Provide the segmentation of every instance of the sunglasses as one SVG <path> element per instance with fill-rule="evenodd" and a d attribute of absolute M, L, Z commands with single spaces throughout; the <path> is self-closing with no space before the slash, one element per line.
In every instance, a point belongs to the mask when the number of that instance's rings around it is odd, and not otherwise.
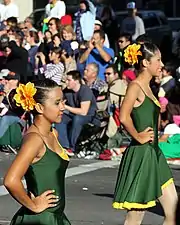
<path fill-rule="evenodd" d="M 105 72 L 104 75 L 108 75 L 108 76 L 112 74 L 113 73 L 107 72 Z"/>

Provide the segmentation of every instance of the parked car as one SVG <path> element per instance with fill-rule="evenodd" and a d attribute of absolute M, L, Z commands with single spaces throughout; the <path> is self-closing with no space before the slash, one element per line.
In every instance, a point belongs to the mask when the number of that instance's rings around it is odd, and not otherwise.
<path fill-rule="evenodd" d="M 40 29 L 42 28 L 42 24 L 43 20 L 45 17 L 45 8 L 39 8 L 41 9 L 37 9 L 32 12 L 29 16 L 31 18 L 32 18 L 33 22 L 33 26 L 34 25 L 36 29 Z M 72 5 L 67 4 L 67 1 L 66 4 L 66 10 L 67 14 L 68 14 L 73 16 L 76 11 L 78 10 L 79 6 L 79 4 L 70 4 Z"/>
<path fill-rule="evenodd" d="M 162 11 L 154 10 L 155 11 L 146 10 L 138 11 L 138 15 L 143 19 L 145 27 L 146 32 L 149 37 L 152 41 L 154 43 L 159 47 L 163 56 L 164 61 L 168 60 L 171 56 L 172 48 L 172 30 L 165 15 Z M 120 29 L 121 24 L 124 18 L 126 18 L 128 16 L 128 12 L 126 11 L 118 11 L 120 12 L 116 12 L 116 18 L 118 22 L 119 28 Z"/>
<path fill-rule="evenodd" d="M 179 17 L 176 17 L 172 18 L 168 18 L 168 22 L 172 30 L 173 34 L 173 39 L 177 38 L 176 37 L 176 36 L 180 30 L 180 18 Z"/>

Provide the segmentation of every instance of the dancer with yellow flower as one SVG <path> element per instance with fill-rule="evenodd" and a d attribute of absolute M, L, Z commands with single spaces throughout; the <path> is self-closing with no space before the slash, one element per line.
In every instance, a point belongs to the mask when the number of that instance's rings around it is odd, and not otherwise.
<path fill-rule="evenodd" d="M 4 179 L 4 185 L 15 199 L 23 206 L 21 208 L 16 214 L 12 220 L 11 225 L 27 225 L 31 224 L 38 225 L 71 225 L 64 213 L 65 201 L 65 186 L 64 188 L 65 173 L 68 165 L 69 159 L 64 150 L 57 140 L 57 133 L 52 127 L 52 123 L 59 123 L 61 120 L 64 108 L 63 96 L 61 89 L 54 81 L 47 79 L 44 80 L 36 82 L 36 84 L 30 83 L 23 85 L 22 84 L 16 89 L 16 93 L 13 98 L 16 105 L 23 108 L 27 112 L 31 112 L 34 116 L 34 120 L 24 137 L 24 141 L 18 154 L 8 171 Z M 23 186 L 22 179 L 24 176 L 25 178 L 27 186 L 27 192 Z"/>
<path fill-rule="evenodd" d="M 143 219 L 144 213 L 145 210 L 156 205 L 156 200 L 159 200 L 164 210 L 165 216 L 164 225 L 175 225 L 175 210 L 177 202 L 177 195 L 171 172 L 168 166 L 164 156 L 158 146 L 158 122 L 160 107 L 158 100 L 153 95 L 149 85 L 153 76 L 160 76 L 163 65 L 161 58 L 161 54 L 158 48 L 149 42 L 144 45 L 139 45 L 135 44 L 128 46 L 124 53 L 125 61 L 136 68 L 138 75 L 136 79 L 130 84 L 121 108 L 120 119 L 121 122 L 132 137 L 132 141 L 130 145 L 126 150 L 120 165 L 115 191 L 114 198 L 113 207 L 117 209 L 124 209 L 128 211 L 124 225 L 140 225 Z"/>

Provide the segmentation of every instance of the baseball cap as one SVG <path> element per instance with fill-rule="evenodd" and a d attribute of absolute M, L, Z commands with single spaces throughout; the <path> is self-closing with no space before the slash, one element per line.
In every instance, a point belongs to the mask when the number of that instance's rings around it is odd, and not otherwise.
<path fill-rule="evenodd" d="M 135 2 L 129 2 L 127 5 L 127 9 L 135 9 L 136 7 L 136 6 Z"/>
<path fill-rule="evenodd" d="M 102 22 L 101 21 L 96 19 L 95 21 L 95 25 L 97 25 L 102 26 Z"/>
<path fill-rule="evenodd" d="M 18 80 L 19 82 L 20 78 L 20 75 L 14 72 L 12 72 L 7 69 L 4 69 L 0 71 L 0 79 L 13 80 Z"/>

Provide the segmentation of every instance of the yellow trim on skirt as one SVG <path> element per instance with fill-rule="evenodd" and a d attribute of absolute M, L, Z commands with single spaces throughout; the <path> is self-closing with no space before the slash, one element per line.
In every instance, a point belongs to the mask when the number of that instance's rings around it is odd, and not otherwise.
<path fill-rule="evenodd" d="M 112 208 L 119 209 L 125 209 L 129 210 L 134 209 L 146 209 L 152 207 L 154 207 L 156 204 L 156 200 L 152 200 L 154 201 L 150 201 L 145 204 L 138 203 L 134 203 L 126 202 L 122 203 L 114 202 L 112 206 L 114 207 Z M 165 188 L 172 183 L 173 183 L 173 178 L 169 179 L 166 183 L 161 186 L 161 189 L 164 189 Z"/>

